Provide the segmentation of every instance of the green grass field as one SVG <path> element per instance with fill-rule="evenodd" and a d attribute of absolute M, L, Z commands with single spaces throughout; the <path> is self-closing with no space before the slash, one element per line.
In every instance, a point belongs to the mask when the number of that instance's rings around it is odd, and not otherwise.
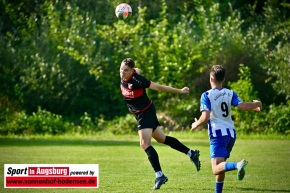
<path fill-rule="evenodd" d="M 0 161 L 1 185 L 0 192 L 37 193 L 79 192 L 84 193 L 90 192 L 127 193 L 146 193 L 150 192 L 169 193 L 212 193 L 214 190 L 214 176 L 212 176 L 209 155 L 209 146 L 207 136 L 193 133 L 183 135 L 176 133 L 171 135 L 178 138 L 188 146 L 193 149 L 197 148 L 202 152 L 200 157 L 202 166 L 200 171 L 196 172 L 194 165 L 190 162 L 187 156 L 172 149 L 170 147 L 153 142 L 153 144 L 159 154 L 162 169 L 169 179 L 167 183 L 162 186 L 160 190 L 151 190 L 154 184 L 155 176 L 154 172 L 150 165 L 146 155 L 140 148 L 137 135 L 131 136 L 98 136 L 84 137 L 80 136 L 40 137 L 21 138 L 17 137 L 0 137 Z M 246 168 L 246 175 L 243 181 L 236 180 L 236 171 L 227 172 L 224 187 L 224 193 L 242 192 L 247 193 L 271 192 L 283 193 L 290 192 L 290 139 L 255 139 L 257 138 L 246 139 L 243 135 L 242 139 L 238 138 L 236 144 L 228 161 L 240 161 L 243 157 L 250 162 Z M 4 182 L 3 178 L 4 170 L 4 164 L 99 164 L 99 189 L 68 189 L 64 188 L 56 189 L 4 189 Z"/>

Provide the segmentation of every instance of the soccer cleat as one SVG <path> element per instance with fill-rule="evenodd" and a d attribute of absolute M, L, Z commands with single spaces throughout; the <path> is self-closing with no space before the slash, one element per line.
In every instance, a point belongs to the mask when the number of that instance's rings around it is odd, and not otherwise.
<path fill-rule="evenodd" d="M 191 155 L 190 159 L 192 163 L 193 162 L 198 172 L 200 170 L 201 164 L 199 160 L 199 156 L 200 154 L 199 150 L 191 150 L 192 155 Z"/>
<path fill-rule="evenodd" d="M 168 179 L 164 174 L 163 176 L 156 178 L 154 187 L 152 188 L 155 189 L 160 189 L 161 185 L 166 183 L 168 180 Z"/>
<path fill-rule="evenodd" d="M 242 159 L 239 163 L 238 161 L 237 167 L 238 171 L 237 176 L 238 180 L 243 180 L 243 179 L 245 175 L 245 169 L 244 169 L 245 167 L 248 163 L 248 161 L 247 161 L 243 159 L 243 161 Z"/>

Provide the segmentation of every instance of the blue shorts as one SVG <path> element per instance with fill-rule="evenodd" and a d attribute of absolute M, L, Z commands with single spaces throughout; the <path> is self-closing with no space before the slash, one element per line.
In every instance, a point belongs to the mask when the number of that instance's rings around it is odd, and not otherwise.
<path fill-rule="evenodd" d="M 236 139 L 236 137 L 234 137 L 234 138 L 229 135 L 225 136 L 213 137 L 211 135 L 210 140 L 210 157 L 213 158 L 222 157 L 226 159 L 230 157 L 230 154 L 235 143 Z"/>

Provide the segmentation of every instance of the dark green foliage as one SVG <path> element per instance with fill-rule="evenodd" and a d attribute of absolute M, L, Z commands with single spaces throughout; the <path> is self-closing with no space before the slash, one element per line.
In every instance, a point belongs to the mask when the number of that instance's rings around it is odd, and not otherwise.
<path fill-rule="evenodd" d="M 250 77 L 251 77 L 250 69 L 249 68 L 244 66 L 245 65 L 241 65 L 239 69 L 239 80 L 236 82 L 229 82 L 229 87 L 235 91 L 239 96 L 243 102 L 251 102 L 254 100 L 260 100 L 257 96 L 257 92 L 254 90 L 252 82 Z M 263 113 L 258 113 L 251 110 L 249 111 L 244 111 L 240 110 L 237 108 L 233 108 L 232 110 L 232 114 L 235 125 L 238 131 L 241 131 L 245 133 L 258 132 L 259 132 L 260 129 L 259 122 L 253 121 L 256 119 L 261 120 L 261 114 Z"/>
<path fill-rule="evenodd" d="M 63 134 L 67 132 L 72 132 L 74 128 L 74 125 L 68 122 L 64 121 L 64 120 L 61 115 L 56 115 L 49 112 L 45 110 L 38 108 L 37 112 L 33 113 L 31 114 L 33 115 L 28 115 L 23 112 L 15 113 L 12 120 L 7 120 L 6 124 L 2 124 L 0 127 L 0 134 L 2 135 L 13 134 L 19 135 L 40 134 L 53 134 L 51 135 Z"/>
<path fill-rule="evenodd" d="M 266 120 L 270 121 L 266 130 L 267 132 L 272 133 L 270 132 L 289 134 L 290 132 L 290 123 L 289 119 L 290 109 L 290 104 L 289 99 L 286 104 L 282 104 L 278 106 L 272 105 L 270 105 Z"/>
<path fill-rule="evenodd" d="M 137 67 L 142 69 L 144 75 L 155 82 L 181 88 L 187 85 L 191 90 L 190 95 L 180 95 L 151 91 L 147 92 L 155 102 L 165 126 L 172 130 L 185 130 L 199 113 L 199 98 L 202 92 L 210 88 L 208 74 L 210 67 L 214 64 L 223 64 L 229 72 L 226 79 L 237 86 L 247 84 L 253 92 L 248 93 L 250 99 L 257 97 L 262 100 L 266 114 L 246 115 L 247 119 L 239 120 L 239 116 L 236 117 L 239 127 L 246 132 L 274 131 L 273 128 L 280 127 L 276 132 L 286 133 L 282 123 L 290 121 L 287 116 L 275 121 L 271 119 L 268 127 L 257 124 L 254 128 L 246 124 L 254 118 L 258 124 L 270 113 L 275 117 L 279 114 L 276 105 L 284 106 L 289 98 L 289 58 L 290 5 L 285 1 L 270 0 L 266 1 L 197 1 L 182 0 L 177 2 L 169 0 L 147 1 L 128 1 L 133 10 L 133 15 L 129 20 L 121 21 L 115 17 L 114 11 L 119 1 L 113 0 L 98 1 L 94 0 L 83 1 L 77 0 L 68 1 L 36 0 L 34 1 L 0 1 L 0 125 L 2 134 L 13 133 L 49 133 L 58 134 L 68 132 L 90 133 L 102 130 L 110 130 L 114 133 L 119 133 L 135 131 L 132 125 L 135 119 L 123 117 L 128 112 L 119 88 L 119 65 L 124 58 L 131 57 L 136 61 Z M 240 63 L 252 72 L 242 77 L 238 76 Z M 34 127 L 28 126 L 22 122 L 18 125 L 19 117 L 30 117 L 30 125 L 39 125 Z M 41 126 L 38 121 L 47 117 L 56 120 Z M 72 130 L 59 124 L 75 124 L 80 127 L 70 125 Z M 243 94 L 245 87 L 240 86 L 239 91 Z M 10 123 L 15 123 L 13 127 L 4 128 Z M 62 130 L 52 126 L 53 122 Z M 44 114 L 39 108 L 46 109 Z M 35 116 L 40 113 L 40 119 Z M 170 117 L 170 121 L 163 117 Z"/>

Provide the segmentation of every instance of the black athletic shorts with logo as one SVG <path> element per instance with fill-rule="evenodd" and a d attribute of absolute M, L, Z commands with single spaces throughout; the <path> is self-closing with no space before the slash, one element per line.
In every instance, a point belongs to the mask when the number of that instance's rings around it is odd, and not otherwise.
<path fill-rule="evenodd" d="M 135 118 L 136 118 L 138 125 L 138 130 L 139 130 L 147 128 L 152 128 L 153 130 L 154 131 L 160 124 L 157 118 L 156 114 L 156 110 L 154 104 L 152 103 L 146 110 L 135 114 Z"/>

